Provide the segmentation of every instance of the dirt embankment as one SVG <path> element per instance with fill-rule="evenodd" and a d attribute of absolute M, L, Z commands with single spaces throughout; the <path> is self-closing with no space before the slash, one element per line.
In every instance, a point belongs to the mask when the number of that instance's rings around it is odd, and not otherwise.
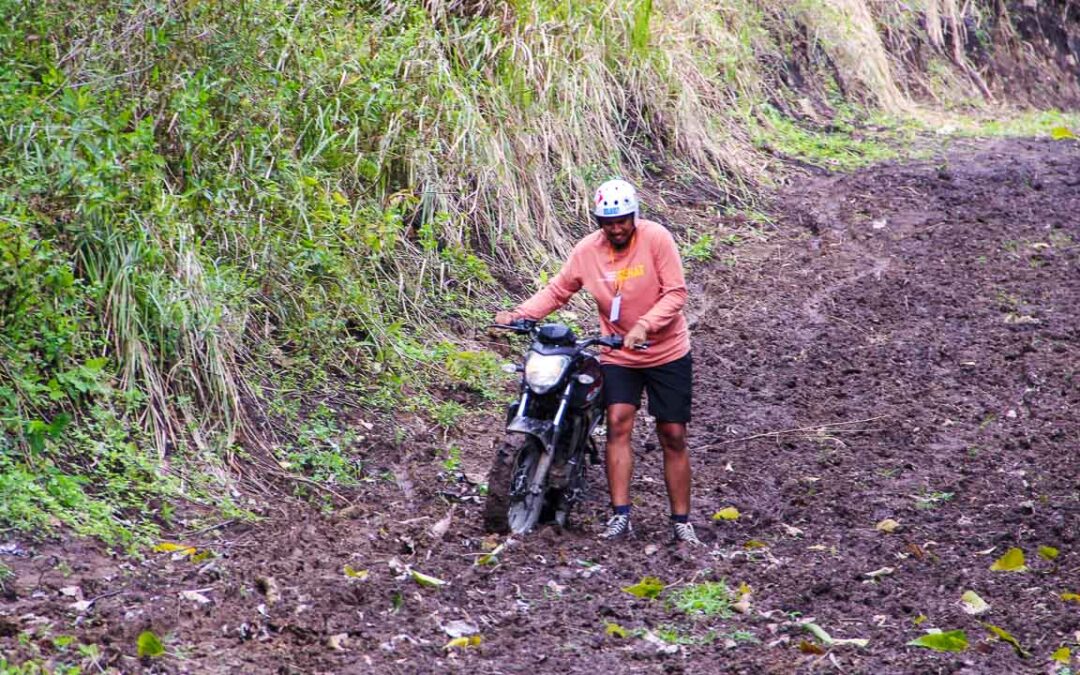
<path fill-rule="evenodd" d="M 1080 144 L 1015 141 L 969 149 L 938 163 L 882 166 L 852 175 L 810 179 L 778 196 L 779 230 L 768 243 L 717 252 L 722 261 L 696 275 L 693 304 L 696 377 L 695 516 L 708 546 L 701 551 L 666 548 L 666 509 L 658 453 L 645 432 L 636 436 L 636 541 L 603 546 L 593 536 L 606 511 L 602 474 L 592 470 L 593 496 L 569 531 L 546 529 L 506 546 L 495 565 L 473 565 L 485 548 L 477 489 L 439 474 L 437 443 L 385 461 L 392 477 L 354 495 L 356 506 L 333 515 L 294 506 L 260 525 L 233 524 L 184 539 L 217 555 L 197 563 L 180 554 L 156 554 L 139 563 L 122 561 L 89 544 L 37 545 L 15 540 L 2 544 L 0 560 L 15 570 L 0 609 L 0 650 L 9 660 L 91 664 L 75 645 L 99 645 L 98 665 L 127 671 L 214 672 L 813 672 L 833 664 L 850 672 L 1045 672 L 1051 651 L 1077 642 L 1077 607 L 1059 595 L 1080 590 L 1080 224 Z M 670 601 L 687 584 L 719 579 L 753 588 L 751 612 L 724 618 L 686 615 Z M 972 646 L 961 654 L 938 654 L 904 645 L 930 628 L 966 630 Z M 1032 656 L 1023 659 L 960 608 L 959 597 L 973 589 L 992 606 L 980 619 L 1008 630 Z M 462 453 L 467 475 L 484 469 L 498 430 L 477 429 Z M 820 646 L 797 623 L 810 618 L 838 638 L 869 638 L 867 648 Z M 168 656 L 150 662 L 135 658 L 136 637 L 147 628 L 165 637 Z M 648 574 L 672 585 L 658 601 L 639 600 L 621 590 Z M 445 650 L 453 620 L 470 624 L 484 636 L 480 646 Z M 990 572 L 993 560 L 1015 545 L 1027 553 L 1027 573 Z M 443 588 L 423 587 L 393 569 L 399 563 L 450 582 Z M 731 504 L 743 514 L 736 522 L 711 523 L 709 515 Z M 698 204 L 678 217 L 706 218 L 710 204 Z M 874 529 L 886 517 L 901 523 L 892 535 Z M 1036 555 L 1042 545 L 1060 550 L 1053 562 Z M 444 535 L 431 527 L 453 512 Z M 630 637 L 608 634 L 607 623 L 623 627 Z"/>

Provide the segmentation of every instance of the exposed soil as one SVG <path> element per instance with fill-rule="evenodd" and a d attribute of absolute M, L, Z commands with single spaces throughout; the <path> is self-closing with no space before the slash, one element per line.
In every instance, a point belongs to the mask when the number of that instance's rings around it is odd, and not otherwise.
<path fill-rule="evenodd" d="M 777 196 L 778 228 L 769 241 L 717 247 L 717 263 L 694 272 L 695 424 L 695 518 L 706 548 L 670 548 L 660 459 L 643 417 L 636 439 L 635 540 L 603 546 L 594 537 L 606 511 L 602 471 L 592 469 L 593 497 L 567 531 L 549 528 L 507 544 L 495 565 L 473 565 L 488 542 L 480 526 L 481 498 L 469 480 L 451 480 L 433 457 L 443 445 L 437 437 L 386 463 L 395 475 L 354 494 L 355 506 L 330 514 L 288 503 L 269 520 L 188 534 L 183 541 L 218 554 L 197 564 L 180 554 L 155 553 L 139 563 L 112 557 L 96 544 L 5 542 L 0 560 L 17 572 L 0 607 L 0 651 L 12 661 L 80 662 L 64 635 L 101 647 L 100 665 L 125 671 L 212 672 L 573 672 L 1049 672 L 1052 651 L 1080 641 L 1080 604 L 1061 600 L 1060 593 L 1080 591 L 1080 143 L 1009 141 L 966 150 L 939 164 L 885 165 L 851 175 L 809 178 Z M 750 612 L 708 617 L 685 615 L 670 602 L 681 588 L 708 579 L 752 587 Z M 461 439 L 465 477 L 482 476 L 496 440 L 499 412 L 492 407 L 489 426 Z M 971 647 L 958 655 L 904 646 L 930 628 L 966 630 Z M 474 624 L 484 638 L 479 646 L 447 650 L 445 626 L 456 619 Z M 164 637 L 168 656 L 144 662 L 135 658 L 136 637 L 146 628 Z M 639 599 L 621 590 L 650 574 L 671 585 L 658 601 Z M 837 638 L 867 638 L 868 647 L 822 645 L 798 623 L 811 619 Z M 1025 550 L 1028 572 L 990 572 L 993 561 L 1014 545 Z M 392 570 L 391 559 L 449 582 L 444 588 L 426 588 Z M 984 616 L 967 616 L 958 599 L 973 589 L 992 606 Z M 980 623 L 1004 627 L 1032 655 L 1023 659 Z M 710 203 L 667 214 L 675 221 L 709 217 Z M 710 515 L 731 504 L 742 514 L 737 521 L 711 521 Z M 684 642 L 666 649 L 645 637 L 650 632 Z M 442 537 L 429 530 L 452 509 L 452 521 Z M 874 529 L 886 517 L 901 523 L 892 535 Z M 1040 545 L 1060 549 L 1054 562 L 1038 557 Z M 629 637 L 607 635 L 606 623 L 621 625 Z M 344 566 L 369 572 L 364 580 L 346 576 Z"/>

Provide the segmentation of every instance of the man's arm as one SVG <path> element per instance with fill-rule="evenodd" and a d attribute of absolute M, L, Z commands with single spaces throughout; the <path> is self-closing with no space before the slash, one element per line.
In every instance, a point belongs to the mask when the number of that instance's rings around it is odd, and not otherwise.
<path fill-rule="evenodd" d="M 577 270 L 576 249 L 567 262 L 556 276 L 551 280 L 547 286 L 536 293 L 511 312 L 514 319 L 523 318 L 540 320 L 566 304 L 570 299 L 582 286 L 582 280 Z"/>
<path fill-rule="evenodd" d="M 654 260 L 661 289 L 660 298 L 649 311 L 639 319 L 635 326 L 644 328 L 648 333 L 656 333 L 672 322 L 679 314 L 685 304 L 688 295 L 681 259 L 673 236 L 665 229 L 663 234 L 657 239 Z"/>

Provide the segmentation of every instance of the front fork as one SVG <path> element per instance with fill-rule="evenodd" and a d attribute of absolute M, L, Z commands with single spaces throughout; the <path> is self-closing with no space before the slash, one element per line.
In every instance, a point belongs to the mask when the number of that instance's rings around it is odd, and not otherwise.
<path fill-rule="evenodd" d="M 562 427 L 573 391 L 574 381 L 570 380 L 560 396 L 558 408 L 552 421 L 549 433 L 541 434 L 534 434 L 543 445 L 543 450 L 528 489 L 529 493 L 535 495 L 541 494 L 554 458 L 558 441 L 563 430 Z M 508 426 L 513 425 L 513 419 L 525 417 L 527 410 L 531 392 L 525 386 L 515 411 L 512 404 L 508 409 L 508 418 L 512 409 L 514 417 L 508 421 Z"/>

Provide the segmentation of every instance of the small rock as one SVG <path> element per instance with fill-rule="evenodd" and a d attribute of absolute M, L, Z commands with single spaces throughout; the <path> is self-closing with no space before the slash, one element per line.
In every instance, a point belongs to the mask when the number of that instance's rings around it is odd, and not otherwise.
<path fill-rule="evenodd" d="M 1011 419 L 1016 419 L 1018 415 L 1016 411 L 1017 410 L 1011 409 L 1006 412 L 1006 418 Z"/>
<path fill-rule="evenodd" d="M 65 596 L 75 598 L 81 600 L 82 598 L 82 593 L 81 589 L 77 586 L 69 586 L 58 589 L 60 593 Z"/>
<path fill-rule="evenodd" d="M 181 591 L 179 595 L 182 599 L 189 601 L 194 602 L 202 606 L 208 604 L 212 601 L 201 592 L 193 590 Z"/>
<path fill-rule="evenodd" d="M 266 598 L 267 604 L 272 605 L 277 603 L 281 598 L 280 589 L 276 581 L 273 577 L 256 577 L 255 582 L 258 590 L 264 594 Z"/>
<path fill-rule="evenodd" d="M 445 633 L 452 638 L 456 638 L 465 637 L 479 633 L 479 629 L 475 624 L 462 620 L 456 620 L 445 623 L 442 627 Z"/>
<path fill-rule="evenodd" d="M 650 544 L 645 547 L 644 551 L 645 555 L 649 556 L 653 555 L 657 552 L 658 548 L 655 544 Z"/>

